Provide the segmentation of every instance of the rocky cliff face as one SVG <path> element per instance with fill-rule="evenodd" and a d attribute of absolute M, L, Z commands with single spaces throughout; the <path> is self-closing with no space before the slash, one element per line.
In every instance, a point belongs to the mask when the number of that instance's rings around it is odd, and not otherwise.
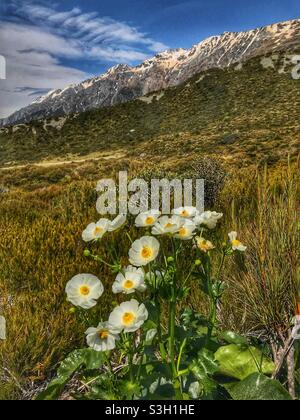
<path fill-rule="evenodd" d="M 227 33 L 209 38 L 194 46 L 190 50 L 180 49 L 167 51 L 160 54 L 136 67 L 131 67 L 127 65 L 118 65 L 112 68 L 105 74 L 83 82 L 78 85 L 71 85 L 62 90 L 53 91 L 40 98 L 30 105 L 16 112 L 7 119 L 0 121 L 0 125 L 10 125 L 28 122 L 35 119 L 42 119 L 78 113 L 96 108 L 129 101 L 155 91 L 178 85 L 198 73 L 213 68 L 224 68 L 234 63 L 239 63 L 254 57 L 276 52 L 300 49 L 300 20 L 293 20 L 287 22 L 276 24 L 245 32 L 235 33 Z"/>

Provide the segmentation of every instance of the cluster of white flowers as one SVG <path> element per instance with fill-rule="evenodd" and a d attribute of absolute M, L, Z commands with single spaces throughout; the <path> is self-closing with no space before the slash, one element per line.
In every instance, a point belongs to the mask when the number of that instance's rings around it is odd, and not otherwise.
<path fill-rule="evenodd" d="M 223 217 L 223 213 L 218 213 L 214 211 L 207 211 L 201 214 L 195 207 L 180 207 L 172 211 L 172 216 L 161 216 L 157 210 L 152 210 L 140 214 L 137 218 L 135 223 L 137 227 L 153 228 L 151 232 L 153 236 L 166 235 L 173 235 L 174 237 L 185 241 L 193 239 L 200 228 L 202 230 L 207 229 L 211 230 L 216 228 L 218 221 Z M 239 251 L 243 252 L 247 249 L 237 237 L 237 232 L 230 232 L 229 235 L 230 242 L 233 251 Z M 202 237 L 196 237 L 196 243 L 201 251 L 206 252 L 213 250 L 215 247 L 212 243 L 201 236 Z"/>
<path fill-rule="evenodd" d="M 149 279 L 150 272 L 146 272 L 144 268 L 157 259 L 160 249 L 160 244 L 155 236 L 168 235 L 180 240 L 186 241 L 194 239 L 196 244 L 200 250 L 206 253 L 214 249 L 213 243 L 205 239 L 202 234 L 205 229 L 214 229 L 224 214 L 208 211 L 200 214 L 195 207 L 183 207 L 173 210 L 171 216 L 162 216 L 158 210 L 151 210 L 140 214 L 136 217 L 135 224 L 137 228 L 150 228 L 153 236 L 144 236 L 132 243 L 128 256 L 131 265 L 127 266 L 117 275 L 111 290 L 116 294 L 121 293 L 127 295 L 137 292 L 144 293 L 147 288 L 145 280 Z M 86 331 L 87 343 L 90 347 L 98 351 L 108 351 L 114 349 L 120 333 L 131 333 L 137 331 L 148 318 L 148 312 L 144 304 L 140 304 L 137 300 L 133 299 L 118 306 L 111 313 L 107 322 L 101 322 L 97 328 L 90 328 Z M 86 309 L 93 308 L 104 291 L 103 283 L 95 276 L 90 274 L 78 274 L 67 283 L 66 290 L 68 300 L 74 305 Z M 106 233 L 118 230 L 125 224 L 126 218 L 123 214 L 112 221 L 102 218 L 96 223 L 92 223 L 84 230 L 82 237 L 85 242 L 100 240 Z M 229 237 L 232 250 L 245 251 L 246 247 L 238 240 L 236 232 L 230 232 Z M 196 237 L 196 232 L 201 229 L 201 237 Z"/>
<path fill-rule="evenodd" d="M 126 220 L 126 216 L 124 215 L 119 215 L 112 221 L 103 218 L 98 221 L 97 223 L 93 223 L 89 224 L 82 234 L 82 239 L 86 242 L 96 241 L 97 240 L 102 238 L 107 232 L 111 232 L 116 231 L 122 227 L 125 224 Z"/>
<path fill-rule="evenodd" d="M 138 330 L 148 317 L 148 313 L 145 305 L 139 303 L 135 300 L 131 300 L 130 302 L 126 302 L 115 308 L 110 315 L 108 322 L 100 323 L 97 328 L 90 328 L 86 331 L 87 343 L 89 346 L 97 351 L 108 351 L 114 349 L 116 342 L 119 338 L 119 333 L 123 332 L 133 332 Z M 66 292 L 68 300 L 75 306 L 85 309 L 89 309 L 93 307 L 97 304 L 97 300 L 102 296 L 104 289 L 102 282 L 96 276 L 89 274 L 81 274 L 74 277 L 67 283 Z M 145 291 L 146 287 L 144 280 L 144 272 L 140 269 L 130 266 L 125 269 L 125 274 L 119 273 L 113 286 L 114 293 L 133 293 L 137 290 L 141 291 Z"/>

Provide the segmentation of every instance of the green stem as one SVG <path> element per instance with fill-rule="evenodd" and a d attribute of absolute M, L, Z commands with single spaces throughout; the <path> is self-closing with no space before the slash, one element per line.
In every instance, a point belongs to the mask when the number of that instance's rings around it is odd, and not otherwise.
<path fill-rule="evenodd" d="M 215 299 L 213 293 L 212 283 L 211 279 L 208 279 L 209 298 L 210 302 L 210 309 L 209 322 L 207 340 L 207 345 L 211 339 L 214 327 L 216 323 L 216 304 Z"/>
<path fill-rule="evenodd" d="M 95 255 L 91 255 L 92 257 L 95 261 L 103 263 L 105 265 L 110 268 L 114 268 L 114 266 L 110 264 L 105 261 L 100 257 Z"/>
<path fill-rule="evenodd" d="M 170 303 L 169 316 L 170 316 L 169 325 L 170 323 L 169 330 L 169 350 L 172 369 L 174 379 L 177 375 L 177 372 L 175 360 L 175 333 L 176 313 L 176 301 L 173 300 L 174 296 L 173 297 Z"/>
<path fill-rule="evenodd" d="M 187 342 L 187 339 L 185 338 L 180 348 L 180 350 L 177 363 L 177 372 L 181 371 L 180 370 L 180 366 L 183 353 L 185 347 Z"/>
<path fill-rule="evenodd" d="M 221 263 L 218 271 L 218 276 L 217 274 L 218 281 L 220 278 L 221 272 L 223 268 L 226 256 L 226 255 L 225 251 L 223 251 Z"/>
<path fill-rule="evenodd" d="M 141 380 L 140 379 L 141 373 L 143 362 L 145 351 L 145 346 L 143 346 L 143 348 L 140 360 L 137 376 L 137 381 Z"/>
<path fill-rule="evenodd" d="M 188 275 L 184 281 L 182 287 L 183 289 L 189 280 L 191 276 L 192 275 L 195 268 L 195 264 L 193 264 L 191 269 Z"/>
<path fill-rule="evenodd" d="M 107 363 L 109 370 L 110 373 L 113 377 L 114 374 L 111 362 L 109 357 L 109 353 L 105 353 L 107 352 L 103 353 L 105 354 L 106 363 Z"/>
<path fill-rule="evenodd" d="M 161 321 L 160 317 L 161 311 L 161 307 L 158 296 L 156 294 L 155 299 L 155 304 L 158 310 L 157 329 L 159 344 L 161 354 L 163 362 L 166 363 L 167 363 L 167 355 L 164 344 L 163 343 L 162 336 Z"/>
<path fill-rule="evenodd" d="M 130 351 L 128 361 L 129 359 L 129 364 L 130 380 L 132 382 L 134 382 L 133 364 L 133 352 Z"/>

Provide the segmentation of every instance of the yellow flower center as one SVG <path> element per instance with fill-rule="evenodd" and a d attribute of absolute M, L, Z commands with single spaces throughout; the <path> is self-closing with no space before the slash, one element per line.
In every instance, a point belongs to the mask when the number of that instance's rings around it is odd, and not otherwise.
<path fill-rule="evenodd" d="M 184 217 L 189 217 L 189 214 L 187 210 L 183 210 L 181 213 L 181 216 Z"/>
<path fill-rule="evenodd" d="M 103 232 L 103 228 L 101 227 L 96 227 L 94 231 L 94 234 L 97 235 L 102 233 Z"/>
<path fill-rule="evenodd" d="M 145 221 L 145 224 L 148 225 L 152 225 L 155 221 L 155 220 L 152 216 L 148 216 Z"/>
<path fill-rule="evenodd" d="M 108 338 L 109 334 L 110 333 L 106 330 L 102 330 L 100 331 L 99 331 L 98 335 L 101 340 L 104 340 Z"/>
<path fill-rule="evenodd" d="M 166 229 L 169 229 L 174 227 L 174 224 L 170 222 L 168 222 L 165 226 Z"/>
<path fill-rule="evenodd" d="M 198 248 L 203 251 L 205 252 L 210 250 L 214 249 L 214 247 L 212 243 L 211 242 L 204 239 L 203 239 L 199 241 L 198 242 Z"/>
<path fill-rule="evenodd" d="M 135 316 L 132 312 L 127 312 L 123 314 L 122 320 L 124 325 L 127 326 L 131 325 L 135 320 L 136 317 Z"/>
<path fill-rule="evenodd" d="M 187 234 L 187 229 L 184 227 L 182 227 L 181 229 L 180 227 L 179 234 L 181 237 L 185 237 Z"/>
<path fill-rule="evenodd" d="M 128 279 L 128 280 L 125 281 L 123 286 L 124 286 L 125 289 L 132 289 L 134 287 L 134 283 L 133 281 Z"/>
<path fill-rule="evenodd" d="M 232 241 L 232 245 L 235 247 L 237 247 L 241 245 L 241 242 L 238 240 L 236 239 Z"/>
<path fill-rule="evenodd" d="M 84 296 L 86 296 L 90 294 L 90 288 L 88 286 L 84 285 L 80 287 L 80 294 Z"/>
<path fill-rule="evenodd" d="M 142 257 L 146 259 L 151 258 L 151 257 L 153 254 L 152 249 L 149 247 L 145 246 L 144 248 L 143 246 L 141 253 Z"/>

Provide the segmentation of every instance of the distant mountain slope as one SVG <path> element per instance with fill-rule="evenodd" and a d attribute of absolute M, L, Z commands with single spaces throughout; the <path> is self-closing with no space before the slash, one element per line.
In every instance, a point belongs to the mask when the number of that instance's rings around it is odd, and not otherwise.
<path fill-rule="evenodd" d="M 0 125 L 10 125 L 27 122 L 37 119 L 42 119 L 67 115 L 83 112 L 91 109 L 123 103 L 162 89 L 180 84 L 202 71 L 214 68 L 224 68 L 234 63 L 243 62 L 253 57 L 275 52 L 294 50 L 300 46 L 300 20 L 294 20 L 276 24 L 245 32 L 235 33 L 225 33 L 220 36 L 215 36 L 205 40 L 189 50 L 179 49 L 164 52 L 136 67 L 132 67 L 125 65 L 119 65 L 111 69 L 103 75 L 73 86 L 69 86 L 64 89 L 50 92 L 30 105 L 16 112 L 7 119 L 0 121 Z"/>
<path fill-rule="evenodd" d="M 167 159 L 206 154 L 220 156 L 230 162 L 242 165 L 267 161 L 274 162 L 286 157 L 289 152 L 293 156 L 299 155 L 300 145 L 300 81 L 292 78 L 287 56 L 276 55 L 269 57 L 255 58 L 242 65 L 233 65 L 226 69 L 214 69 L 203 72 L 181 85 L 126 103 L 94 110 L 68 117 L 61 117 L 0 129 L 0 166 L 8 166 L 39 161 L 46 159 L 74 160 L 95 152 L 118 151 L 144 159 Z"/>

